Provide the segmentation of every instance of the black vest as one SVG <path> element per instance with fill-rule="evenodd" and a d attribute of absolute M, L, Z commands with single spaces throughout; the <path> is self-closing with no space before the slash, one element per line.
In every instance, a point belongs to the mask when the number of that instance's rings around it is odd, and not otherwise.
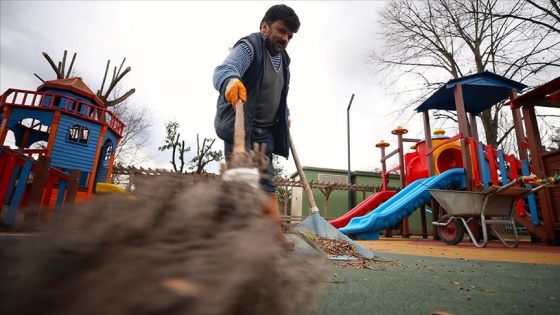
<path fill-rule="evenodd" d="M 265 39 L 260 33 L 253 33 L 239 40 L 235 46 L 242 42 L 247 43 L 252 49 L 253 55 L 253 59 L 251 64 L 242 78 L 242 80 L 248 92 L 248 99 L 244 106 L 246 135 L 250 136 L 253 125 L 253 117 L 260 88 L 264 73 L 264 63 L 268 57 L 266 52 Z M 287 121 L 288 115 L 287 103 L 286 102 L 290 77 L 289 67 L 290 59 L 286 51 L 282 51 L 282 70 L 284 74 L 284 85 L 278 111 L 276 117 L 276 124 L 272 127 L 275 141 L 275 147 L 274 154 L 280 155 L 288 158 L 289 154 L 289 141 Z M 223 97 L 218 97 L 217 114 L 215 120 L 215 127 L 217 135 L 223 140 L 233 143 L 233 139 L 235 116 L 235 112 L 230 104 L 223 99 Z"/>

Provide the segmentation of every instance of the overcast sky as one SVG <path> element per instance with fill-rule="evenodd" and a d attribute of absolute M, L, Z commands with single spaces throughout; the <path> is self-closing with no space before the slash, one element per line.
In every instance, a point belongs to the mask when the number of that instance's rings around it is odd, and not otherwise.
<path fill-rule="evenodd" d="M 47 52 L 55 62 L 62 60 L 64 50 L 68 51 L 68 60 L 77 52 L 74 68 L 94 92 L 100 87 L 107 60 L 111 60 L 111 67 L 118 66 L 124 58 L 132 70 L 123 80 L 123 92 L 135 87 L 136 93 L 128 99 L 134 105 L 149 107 L 154 124 L 151 133 L 149 152 L 157 157 L 146 166 L 171 168 L 170 153 L 157 152 L 157 147 L 164 143 L 164 122 L 176 119 L 181 125 L 181 135 L 195 151 L 197 132 L 201 137 L 216 138 L 213 123 L 218 92 L 212 86 L 213 69 L 224 60 L 230 47 L 241 37 L 256 31 L 265 12 L 272 4 L 284 3 L 292 7 L 300 17 L 301 27 L 287 48 L 292 60 L 292 78 L 288 100 L 292 117 L 292 136 L 302 164 L 308 166 L 346 170 L 348 165 L 347 110 L 352 94 L 356 94 L 350 110 L 351 170 L 368 171 L 380 166 L 380 151 L 374 146 L 382 139 L 392 144 L 388 151 L 396 148 L 395 138 L 390 131 L 401 124 L 407 124 L 410 138 L 422 138 L 420 113 L 396 117 L 391 112 L 400 105 L 393 103 L 375 79 L 385 74 L 372 72 L 365 63 L 367 52 L 384 44 L 375 38 L 377 11 L 384 6 L 384 1 L 294 1 L 280 2 L 258 1 L 55 1 L 1 1 L 1 56 L 0 89 L 2 93 L 9 88 L 34 90 L 42 83 L 32 74 L 36 73 L 46 80 L 55 79 L 54 73 L 41 52 Z M 291 158 L 283 163 L 289 172 L 296 171 Z M 223 149 L 223 143 L 218 139 L 216 149 Z"/>

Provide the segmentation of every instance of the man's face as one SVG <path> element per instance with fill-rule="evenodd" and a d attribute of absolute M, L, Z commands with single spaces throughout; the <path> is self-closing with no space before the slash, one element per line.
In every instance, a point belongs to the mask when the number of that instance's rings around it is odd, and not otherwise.
<path fill-rule="evenodd" d="M 269 24 L 264 21 L 261 24 L 261 34 L 266 37 L 266 44 L 267 48 L 271 55 L 276 55 L 280 53 L 285 50 L 289 42 L 293 36 L 294 32 L 290 31 L 285 25 L 283 21 L 279 20 Z"/>

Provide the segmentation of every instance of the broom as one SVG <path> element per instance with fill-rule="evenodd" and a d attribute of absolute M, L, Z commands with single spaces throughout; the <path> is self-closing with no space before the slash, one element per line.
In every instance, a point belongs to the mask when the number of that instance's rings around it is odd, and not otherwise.
<path fill-rule="evenodd" d="M 371 252 L 358 244 L 339 231 L 326 220 L 320 216 L 319 210 L 314 200 L 313 193 L 304 173 L 292 139 L 290 134 L 290 146 L 293 158 L 305 192 L 307 197 L 310 208 L 310 214 L 307 218 L 297 225 L 295 229 L 311 246 L 320 251 L 324 252 L 315 244 L 314 239 L 327 239 L 335 241 L 341 241 L 349 244 L 353 246 L 359 254 L 368 259 L 371 259 L 375 256 Z M 326 255 L 331 260 L 356 260 L 359 258 L 349 255 Z"/>
<path fill-rule="evenodd" d="M 247 152 L 246 147 L 244 121 L 244 105 L 242 101 L 238 100 L 235 107 L 236 112 L 234 129 L 234 140 L 232 152 L 229 161 L 221 165 L 221 174 L 224 181 L 237 181 L 245 183 L 256 189 L 259 189 L 259 183 L 260 175 L 259 171 L 264 171 L 267 167 L 269 162 L 265 154 L 266 144 L 262 144 L 254 143 L 251 151 Z"/>

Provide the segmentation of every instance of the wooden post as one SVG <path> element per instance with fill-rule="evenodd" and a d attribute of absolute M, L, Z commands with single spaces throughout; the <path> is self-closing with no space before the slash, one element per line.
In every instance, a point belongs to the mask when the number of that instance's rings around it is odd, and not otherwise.
<path fill-rule="evenodd" d="M 460 131 L 462 135 L 461 141 L 462 155 L 466 179 L 466 187 L 467 191 L 472 191 L 475 185 L 473 177 L 473 163 L 477 163 L 476 154 L 470 154 L 470 148 L 467 142 L 471 135 L 468 126 L 468 121 L 467 114 L 465 109 L 462 88 L 462 84 L 457 84 L 454 88 L 454 96 L 458 122 Z M 480 234 L 478 224 L 473 220 L 469 224 L 475 238 L 479 240 Z M 471 144 L 474 145 L 476 150 L 476 143 Z"/>
<path fill-rule="evenodd" d="M 467 144 L 467 139 L 470 135 L 468 126 L 467 121 L 466 111 L 465 111 L 462 87 L 459 83 L 454 88 L 454 95 L 457 114 L 457 118 L 459 126 L 459 130 L 462 135 L 461 142 L 462 153 L 463 163 L 465 170 L 467 189 L 469 191 L 471 191 L 473 187 L 472 176 L 473 178 L 471 161 L 469 152 L 469 148 Z"/>
<path fill-rule="evenodd" d="M 3 109 L 3 118 L 0 125 L 0 144 L 4 144 L 7 134 L 8 130 L 7 126 L 8 120 L 10 116 L 10 107 L 6 105 Z"/>
<path fill-rule="evenodd" d="M 425 136 L 426 150 L 429 152 L 432 147 L 432 135 L 431 129 L 428 110 L 423 113 L 424 135 Z M 439 219 L 440 213 L 440 206 L 438 202 L 432 197 L 430 204 L 432 211 L 432 221 L 436 223 Z M 434 161 L 433 152 L 431 152 L 426 156 L 428 171 L 428 175 L 431 176 L 435 175 L 435 168 Z M 435 240 L 439 240 L 439 237 L 437 233 L 437 227 L 434 225 L 432 225 L 433 239 Z M 425 218 L 425 212 L 424 215 Z"/>
<path fill-rule="evenodd" d="M 400 174 L 400 189 L 404 189 L 406 185 L 405 172 L 404 157 L 403 134 L 408 133 L 408 130 L 399 126 L 395 129 L 391 133 L 397 135 L 398 147 L 399 172 Z M 409 238 L 409 228 L 408 217 L 405 217 L 402 221 L 402 238 Z"/>
<path fill-rule="evenodd" d="M 44 190 L 49 174 L 49 169 L 51 161 L 51 156 L 40 156 L 37 162 L 30 191 L 30 195 L 27 207 L 24 213 L 23 229 L 27 230 L 35 228 L 41 211 Z"/>
<path fill-rule="evenodd" d="M 431 126 L 430 128 L 429 114 L 426 110 L 423 114 L 424 134 L 426 146 L 426 150 L 429 151 L 432 147 Z M 435 175 L 435 171 L 433 153 L 429 153 L 427 157 L 425 158 L 427 159 L 428 175 L 431 176 Z"/>
<path fill-rule="evenodd" d="M 289 186 L 286 185 L 284 191 L 284 196 L 283 213 L 284 215 L 288 215 L 288 199 L 289 195 L 288 188 Z"/>
<path fill-rule="evenodd" d="M 135 170 L 130 170 L 129 173 L 128 181 L 126 189 L 127 191 L 132 192 L 132 187 L 134 186 L 136 177 Z"/>
<path fill-rule="evenodd" d="M 523 126 L 523 121 L 521 115 L 520 108 L 512 108 L 511 110 L 512 114 L 514 127 L 516 136 L 517 146 L 518 146 L 519 158 L 522 160 L 527 160 L 528 158 L 527 149 L 525 145 L 525 134 Z M 517 95 L 516 91 L 512 89 L 510 93 L 510 100 L 513 100 Z"/>
<path fill-rule="evenodd" d="M 387 189 L 388 181 L 388 177 L 386 173 L 387 172 L 386 167 L 386 155 L 385 148 L 389 146 L 390 146 L 390 144 L 385 142 L 382 139 L 377 145 L 376 143 L 376 147 L 380 148 L 381 152 L 381 160 L 382 172 L 381 176 L 382 182 L 382 186 L 381 190 L 384 191 L 388 190 Z"/>
<path fill-rule="evenodd" d="M 426 207 L 422 205 L 420 213 L 421 219 L 422 234 L 422 238 L 426 238 L 428 237 L 427 232 L 426 212 Z M 432 212 L 433 214 L 433 209 Z"/>
<path fill-rule="evenodd" d="M 544 169 L 540 154 L 542 150 L 542 145 L 534 108 L 529 106 L 525 106 L 522 108 L 525 125 L 525 129 L 527 133 L 527 137 L 529 140 L 530 161 L 528 161 L 533 167 L 534 172 L 538 178 L 544 178 L 547 174 L 544 173 Z M 538 193 L 544 225 L 543 226 L 547 241 L 554 240 L 554 225 L 555 223 L 552 205 L 545 189 L 541 189 Z"/>
<path fill-rule="evenodd" d="M 72 204 L 75 202 L 77 193 L 78 191 L 79 184 L 79 180 L 81 175 L 81 170 L 77 169 L 73 169 L 70 174 L 70 178 L 68 182 L 65 205 Z"/>

